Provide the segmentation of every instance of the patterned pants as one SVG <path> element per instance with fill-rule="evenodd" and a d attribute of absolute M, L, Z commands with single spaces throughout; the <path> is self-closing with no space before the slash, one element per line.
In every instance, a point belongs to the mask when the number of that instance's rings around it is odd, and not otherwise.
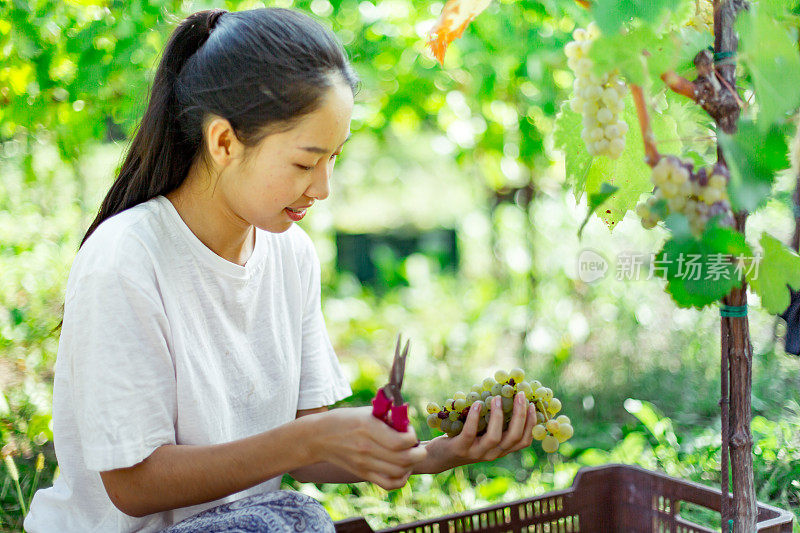
<path fill-rule="evenodd" d="M 282 490 L 258 494 L 216 507 L 209 509 L 165 529 L 160 533 L 186 533 L 193 532 L 216 533 L 245 533 L 264 532 L 287 533 L 301 532 L 318 533 L 334 533 L 334 526 L 332 520 L 320 503 L 309 496 L 293 491 Z"/>

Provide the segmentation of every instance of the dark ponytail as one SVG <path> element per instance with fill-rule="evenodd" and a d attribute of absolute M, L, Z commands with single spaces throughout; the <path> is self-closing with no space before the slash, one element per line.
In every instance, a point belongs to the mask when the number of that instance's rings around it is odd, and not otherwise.
<path fill-rule="evenodd" d="M 188 17 L 179 24 L 170 37 L 155 75 L 147 108 L 116 179 L 102 203 L 99 212 L 81 241 L 81 247 L 103 221 L 124 210 L 176 189 L 184 180 L 192 164 L 199 160 L 208 162 L 202 129 L 203 121 L 210 113 L 225 118 L 230 122 L 238 139 L 248 147 L 254 146 L 277 126 L 287 130 L 298 119 L 318 108 L 326 89 L 336 82 L 335 73 L 356 92 L 359 83 L 341 46 L 331 32 L 309 17 L 296 11 L 278 8 L 265 8 L 238 12 L 228 12 L 216 9 L 198 12 Z"/>
<path fill-rule="evenodd" d="M 188 17 L 179 24 L 170 37 L 155 75 L 147 108 L 116 179 L 81 242 L 81 247 L 103 221 L 127 209 L 178 188 L 196 161 L 209 162 L 202 127 L 207 116 L 212 114 L 228 119 L 238 140 L 248 147 L 253 147 L 270 133 L 290 128 L 297 120 L 318 108 L 327 89 L 341 79 L 356 93 L 359 82 L 341 45 L 331 32 L 308 16 L 292 10 L 277 8 L 264 8 L 238 12 L 228 12 L 218 9 L 198 12 Z M 52 331 L 60 330 L 63 320 Z"/>

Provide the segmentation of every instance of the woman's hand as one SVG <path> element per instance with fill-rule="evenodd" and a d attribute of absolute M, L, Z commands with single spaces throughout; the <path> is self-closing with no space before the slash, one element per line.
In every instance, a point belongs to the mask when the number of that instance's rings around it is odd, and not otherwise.
<path fill-rule="evenodd" d="M 506 431 L 502 432 L 503 418 L 500 397 L 495 397 L 492 402 L 490 418 L 484 435 L 477 437 L 480 405 L 475 404 L 471 407 L 461 433 L 454 437 L 441 436 L 427 442 L 425 446 L 429 454 L 429 459 L 415 472 L 420 473 L 437 473 L 461 465 L 493 460 L 531 445 L 533 439 L 532 432 L 537 420 L 536 407 L 527 403 L 524 393 L 520 392 L 515 397 L 511 420 Z"/>
<path fill-rule="evenodd" d="M 317 462 L 329 462 L 346 470 L 364 480 L 372 482 L 387 490 L 391 490 L 403 487 L 417 465 L 427 459 L 427 452 L 425 447 L 420 446 L 414 429 L 410 425 L 407 431 L 402 434 L 371 415 L 371 406 L 357 408 L 340 408 L 317 414 L 310 415 L 302 419 L 312 422 L 311 428 L 312 432 L 308 447 L 309 453 Z"/>

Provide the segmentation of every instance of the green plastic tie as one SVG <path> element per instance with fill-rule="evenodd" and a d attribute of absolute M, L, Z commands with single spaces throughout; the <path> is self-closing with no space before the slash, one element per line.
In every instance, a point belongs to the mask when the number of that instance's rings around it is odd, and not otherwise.
<path fill-rule="evenodd" d="M 747 316 L 747 305 L 741 306 L 734 306 L 722 305 L 720 308 L 720 317 L 732 317 L 739 318 Z"/>
<path fill-rule="evenodd" d="M 727 51 L 729 52 L 718 52 L 714 53 L 714 58 L 715 62 L 719 62 L 724 60 L 735 56 L 735 52 L 731 51 Z"/>
<path fill-rule="evenodd" d="M 733 529 L 734 523 L 733 519 L 729 519 L 728 522 L 728 529 L 729 533 L 733 533 Z"/>
<path fill-rule="evenodd" d="M 734 51 L 719 52 L 715 52 L 713 46 L 708 46 L 707 49 L 713 53 L 714 62 L 720 62 L 732 57 L 736 55 Z"/>

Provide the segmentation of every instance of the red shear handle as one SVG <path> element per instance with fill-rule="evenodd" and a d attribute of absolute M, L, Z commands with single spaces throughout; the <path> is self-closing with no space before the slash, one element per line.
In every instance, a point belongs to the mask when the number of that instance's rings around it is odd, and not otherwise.
<path fill-rule="evenodd" d="M 406 403 L 399 406 L 392 406 L 391 411 L 391 425 L 396 430 L 403 433 L 407 431 L 409 422 L 408 415 L 408 404 Z"/>
<path fill-rule="evenodd" d="M 392 401 L 387 396 L 382 388 L 380 388 L 372 400 L 373 409 L 372 411 L 372 415 L 386 422 L 387 414 L 392 406 Z"/>
<path fill-rule="evenodd" d="M 386 394 L 382 387 L 377 392 L 372 401 L 373 408 L 372 415 L 381 420 L 391 427 L 400 432 L 407 432 L 409 422 L 408 415 L 408 404 L 403 404 L 396 407 Z"/>

